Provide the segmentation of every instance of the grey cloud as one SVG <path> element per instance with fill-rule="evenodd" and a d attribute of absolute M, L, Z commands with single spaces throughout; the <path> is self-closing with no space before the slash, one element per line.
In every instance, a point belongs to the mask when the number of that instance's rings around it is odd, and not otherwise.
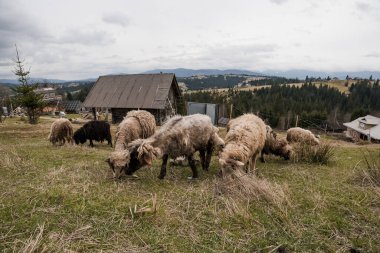
<path fill-rule="evenodd" d="M 4 59 L 10 57 L 11 53 L 13 57 L 14 49 L 14 44 L 18 44 L 22 42 L 31 41 L 36 43 L 49 37 L 47 33 L 43 31 L 43 29 L 34 23 L 32 18 L 24 11 L 22 9 L 17 1 L 4 1 L 0 0 L 0 58 Z"/>
<path fill-rule="evenodd" d="M 372 53 L 364 55 L 365 57 L 370 58 L 380 58 L 380 53 Z"/>
<path fill-rule="evenodd" d="M 154 57 L 145 60 L 144 68 L 169 68 L 179 66 L 197 68 L 251 68 L 253 63 L 257 64 L 258 63 L 263 62 L 274 57 L 276 53 L 278 46 L 271 44 L 237 44 L 235 45 L 214 45 L 206 46 L 195 51 L 189 50 L 185 50 L 181 53 L 167 54 Z"/>
<path fill-rule="evenodd" d="M 102 18 L 103 22 L 115 25 L 119 25 L 123 27 L 124 27 L 128 26 L 130 22 L 128 17 L 126 14 L 119 12 L 111 12 L 113 13 L 108 13 L 104 14 Z"/>
<path fill-rule="evenodd" d="M 82 28 L 78 29 L 71 29 L 66 32 L 63 36 L 55 40 L 55 43 L 60 44 L 74 44 L 93 45 L 97 45 L 102 46 L 114 43 L 115 42 L 115 38 L 109 32 L 102 30 L 90 30 L 85 28 Z"/>
<path fill-rule="evenodd" d="M 15 64 L 10 60 L 8 61 L 0 61 L 0 66 L 12 66 Z"/>
<path fill-rule="evenodd" d="M 356 6 L 358 10 L 365 12 L 367 12 L 371 10 L 371 5 L 366 2 L 356 2 Z"/>
<path fill-rule="evenodd" d="M 271 2 L 279 5 L 284 3 L 288 1 L 289 0 L 270 0 Z"/>

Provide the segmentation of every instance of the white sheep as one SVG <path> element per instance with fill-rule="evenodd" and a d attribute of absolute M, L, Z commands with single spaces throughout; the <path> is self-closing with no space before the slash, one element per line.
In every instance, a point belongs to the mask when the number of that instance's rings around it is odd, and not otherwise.
<path fill-rule="evenodd" d="M 230 121 L 227 126 L 228 131 L 225 138 L 225 146 L 219 157 L 219 163 L 221 167 L 221 172 L 223 177 L 233 172 L 237 169 L 240 169 L 246 166 L 248 172 L 255 169 L 257 155 L 260 153 L 264 146 L 266 138 L 266 126 L 263 120 L 253 114 L 245 114 Z"/>
<path fill-rule="evenodd" d="M 152 164 L 153 159 L 162 157 L 162 164 L 160 173 L 158 177 L 162 180 L 165 176 L 168 157 L 175 158 L 185 155 L 192 170 L 192 178 L 197 178 L 198 174 L 193 155 L 196 151 L 199 151 L 201 160 L 202 168 L 206 171 L 209 166 L 213 149 L 215 146 L 224 146 L 224 142 L 217 134 L 218 128 L 214 127 L 209 116 L 198 114 L 186 116 L 175 116 L 170 119 L 152 136 L 144 140 L 139 139 L 128 145 L 130 156 L 128 157 L 129 161 L 126 171 L 127 174 L 131 174 L 143 166 Z"/>
<path fill-rule="evenodd" d="M 123 170 L 128 162 L 129 161 L 125 158 L 129 156 L 127 148 L 128 143 L 140 138 L 145 138 L 149 137 L 154 134 L 155 130 L 156 124 L 154 116 L 150 113 L 144 110 L 134 110 L 128 112 L 126 116 L 123 120 L 118 126 L 116 135 L 115 148 L 106 161 L 109 165 L 113 172 L 114 178 L 119 178 L 121 175 Z"/>
<path fill-rule="evenodd" d="M 318 138 L 310 131 L 299 127 L 294 127 L 296 128 L 291 128 L 287 130 L 287 136 L 286 138 L 289 143 L 292 143 L 299 142 L 311 145 L 319 145 L 320 142 Z"/>
<path fill-rule="evenodd" d="M 51 126 L 50 133 L 48 138 L 50 142 L 55 146 L 57 142 L 58 144 L 59 145 L 64 145 L 66 141 L 72 144 L 73 142 L 73 127 L 71 123 L 68 119 L 64 118 L 61 118 L 54 121 Z"/>

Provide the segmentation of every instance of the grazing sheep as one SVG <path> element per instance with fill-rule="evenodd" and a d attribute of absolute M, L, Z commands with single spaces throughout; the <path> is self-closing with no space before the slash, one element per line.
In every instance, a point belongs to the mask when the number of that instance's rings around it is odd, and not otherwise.
<path fill-rule="evenodd" d="M 182 156 L 186 156 L 192 171 L 192 177 L 197 179 L 198 175 L 193 155 L 197 151 L 199 151 L 201 160 L 202 168 L 206 171 L 209 166 L 213 148 L 217 146 L 223 146 L 224 142 L 217 134 L 218 128 L 214 127 L 209 116 L 198 114 L 186 116 L 175 116 L 170 119 L 153 135 L 146 140 L 138 139 L 127 146 L 130 153 L 128 165 L 125 170 L 126 174 L 129 175 L 133 173 L 144 165 L 151 165 L 154 158 L 162 157 L 162 161 L 161 170 L 158 178 L 163 179 L 166 174 L 166 168 L 168 157 L 175 158 Z"/>
<path fill-rule="evenodd" d="M 230 121 L 227 126 L 228 131 L 225 140 L 226 144 L 223 150 L 219 156 L 219 163 L 221 167 L 221 172 L 223 177 L 247 165 L 247 173 L 251 169 L 255 169 L 257 155 L 259 154 L 264 147 L 266 136 L 266 125 L 260 118 L 252 114 L 245 114 Z"/>
<path fill-rule="evenodd" d="M 300 142 L 311 145 L 319 145 L 320 141 L 316 137 L 311 131 L 303 129 L 299 127 L 294 127 L 296 128 L 291 128 L 287 130 L 287 136 L 286 138 L 289 143 Z"/>
<path fill-rule="evenodd" d="M 119 124 L 116 135 L 115 148 L 106 161 L 109 165 L 113 172 L 114 179 L 120 177 L 125 166 L 127 165 L 128 161 L 125 157 L 128 157 L 128 150 L 126 150 L 128 144 L 134 140 L 141 138 L 145 138 L 149 137 L 154 134 L 155 130 L 156 124 L 154 116 L 150 113 L 144 110 L 135 110 L 128 112 L 126 116 L 123 121 Z"/>
<path fill-rule="evenodd" d="M 54 145 L 58 142 L 58 145 L 64 145 L 66 140 L 68 143 L 72 143 L 73 133 L 73 128 L 71 123 L 68 119 L 62 118 L 61 118 L 54 121 L 51 126 L 50 133 L 48 138 L 50 142 Z"/>
<path fill-rule="evenodd" d="M 73 137 L 76 144 L 80 144 L 79 143 L 83 144 L 84 143 L 88 140 L 90 140 L 90 146 L 93 147 L 93 141 L 98 141 L 102 142 L 107 139 L 109 145 L 112 147 L 112 137 L 110 131 L 110 125 L 108 122 L 104 121 L 89 121 L 76 131 L 75 132 Z"/>
<path fill-rule="evenodd" d="M 277 156 L 283 157 L 285 160 L 289 160 L 291 156 L 292 152 L 292 148 L 289 144 L 285 137 L 278 139 L 272 137 L 272 138 L 266 140 L 265 145 L 261 153 L 261 157 L 260 158 L 262 162 L 266 162 L 265 161 L 264 155 L 273 154 Z"/>

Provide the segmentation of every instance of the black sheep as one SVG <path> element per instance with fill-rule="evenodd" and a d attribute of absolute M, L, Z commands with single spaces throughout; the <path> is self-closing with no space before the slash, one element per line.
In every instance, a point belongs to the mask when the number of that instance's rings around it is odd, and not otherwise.
<path fill-rule="evenodd" d="M 82 143 L 80 144 L 84 144 L 87 140 L 90 140 L 90 146 L 93 147 L 93 141 L 98 141 L 102 142 L 107 139 L 109 145 L 112 147 L 112 139 L 110 129 L 110 125 L 108 122 L 104 121 L 90 121 L 85 124 L 75 132 L 73 138 L 76 144 Z"/>

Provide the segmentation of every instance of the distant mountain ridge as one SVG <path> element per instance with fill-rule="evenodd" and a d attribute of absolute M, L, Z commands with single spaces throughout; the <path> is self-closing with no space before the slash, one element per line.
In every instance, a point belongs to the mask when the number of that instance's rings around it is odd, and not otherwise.
<path fill-rule="evenodd" d="M 255 72 L 247 70 L 231 69 L 222 70 L 216 69 L 193 69 L 178 68 L 174 69 L 156 69 L 147 71 L 142 73 L 142 74 L 146 74 L 165 73 L 173 73 L 178 77 L 189 77 L 199 75 L 225 75 L 229 74 L 242 75 L 253 75 L 251 76 L 264 75 L 261 73 Z"/>
<path fill-rule="evenodd" d="M 368 78 L 372 75 L 372 79 L 380 79 L 380 71 L 364 71 L 346 72 L 342 71 L 336 72 L 331 72 L 317 71 L 298 69 L 283 71 L 274 70 L 260 71 L 254 72 L 254 71 L 239 69 L 228 69 L 224 70 L 216 69 L 196 69 L 177 68 L 173 69 L 156 69 L 143 72 L 141 74 L 169 73 L 174 73 L 178 77 L 188 77 L 200 75 L 226 75 L 230 74 L 239 75 L 262 76 L 274 76 L 290 78 L 297 78 L 301 80 L 304 80 L 306 76 L 318 78 L 318 77 L 325 78 L 329 75 L 331 78 L 336 77 L 340 79 L 345 79 L 347 75 L 351 78 Z M 48 79 L 46 78 L 31 78 L 30 81 L 32 83 L 51 83 L 55 84 L 59 83 L 82 82 L 95 82 L 98 78 L 93 78 L 74 80 Z M 0 79 L 0 84 L 11 84 L 15 85 L 19 84 L 18 80 L 14 79 Z"/>
<path fill-rule="evenodd" d="M 144 72 L 142 74 L 165 73 L 174 73 L 178 77 L 189 77 L 199 75 L 223 75 L 230 74 L 241 75 L 264 76 L 277 76 L 281 77 L 292 78 L 305 79 L 306 76 L 318 78 L 318 77 L 325 78 L 329 75 L 331 78 L 336 77 L 340 79 L 345 79 L 347 75 L 352 78 L 358 77 L 359 78 L 368 78 L 372 75 L 373 78 L 376 79 L 380 78 L 380 71 L 366 71 L 346 72 L 342 71 L 338 72 L 328 72 L 307 70 L 297 69 L 285 71 L 272 70 L 262 71 L 258 71 L 256 72 L 247 70 L 235 69 L 220 70 L 218 69 L 193 69 L 178 68 L 174 69 L 156 69 Z"/>
<path fill-rule="evenodd" d="M 79 80 L 65 80 L 55 79 L 37 78 L 30 78 L 29 81 L 29 83 L 41 83 L 41 84 L 45 83 L 56 84 L 62 83 L 81 82 L 94 82 L 98 79 L 96 78 L 91 78 Z M 18 85 L 19 83 L 20 82 L 16 79 L 0 79 L 0 84 L 7 84 Z"/>
<path fill-rule="evenodd" d="M 374 79 L 380 79 L 380 71 L 364 71 L 346 72 L 342 71 L 330 72 L 316 71 L 308 70 L 294 69 L 296 70 L 280 71 L 272 70 L 264 71 L 263 73 L 267 75 L 274 76 L 278 76 L 282 77 L 291 78 L 305 79 L 305 76 L 319 78 L 317 77 L 325 78 L 328 76 L 332 77 L 330 78 L 336 77 L 342 80 L 346 78 L 347 74 L 350 78 L 367 78 L 367 79 L 372 75 L 373 80 Z"/>

